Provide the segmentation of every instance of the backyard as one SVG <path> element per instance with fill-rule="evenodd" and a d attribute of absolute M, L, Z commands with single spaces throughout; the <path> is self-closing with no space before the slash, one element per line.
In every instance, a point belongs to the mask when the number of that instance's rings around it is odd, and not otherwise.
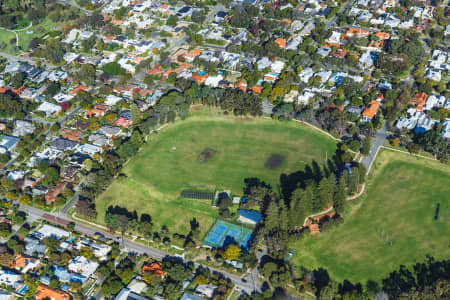
<path fill-rule="evenodd" d="M 335 152 L 336 144 L 330 139 L 305 126 L 292 122 L 283 122 L 264 119 L 248 119 L 220 116 L 213 114 L 196 113 L 184 121 L 180 121 L 151 136 L 147 144 L 122 170 L 128 177 L 115 180 L 108 190 L 96 201 L 98 216 L 97 221 L 103 224 L 105 209 L 111 205 L 119 205 L 139 213 L 146 212 L 152 214 L 155 224 L 164 225 L 180 233 L 187 233 L 189 229 L 189 221 L 195 217 L 200 223 L 202 234 L 208 230 L 218 215 L 217 210 L 211 207 L 211 201 L 203 200 L 181 199 L 179 196 L 182 190 L 228 190 L 241 195 L 245 178 L 257 177 L 271 184 L 276 188 L 281 174 L 301 170 L 314 159 L 320 164 L 324 162 L 327 151 L 329 157 Z"/>
<path fill-rule="evenodd" d="M 297 241 L 292 245 L 296 252 L 292 261 L 296 265 L 313 269 L 320 267 L 327 269 L 331 277 L 340 281 L 347 279 L 353 282 L 378 281 L 403 264 L 409 266 L 416 262 L 424 261 L 427 254 L 431 255 L 438 259 L 448 258 L 450 254 L 448 239 L 450 235 L 449 197 L 450 193 L 450 167 L 430 160 L 419 160 L 408 155 L 385 150 L 377 159 L 367 191 L 362 200 L 351 204 L 344 215 L 344 224 L 314 237 L 308 236 L 302 240 Z"/>

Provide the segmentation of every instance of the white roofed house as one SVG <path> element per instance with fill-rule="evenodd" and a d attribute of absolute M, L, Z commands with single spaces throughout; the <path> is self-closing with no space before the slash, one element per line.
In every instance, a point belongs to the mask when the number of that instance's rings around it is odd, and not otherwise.
<path fill-rule="evenodd" d="M 86 144 L 81 145 L 78 150 L 82 153 L 88 155 L 92 157 L 97 153 L 101 153 L 102 152 L 102 148 L 98 146 L 91 144 L 86 143 Z"/>
<path fill-rule="evenodd" d="M 34 130 L 34 126 L 31 122 L 20 120 L 16 120 L 15 123 L 15 127 L 13 131 L 13 135 L 19 137 L 27 135 L 32 134 Z"/>
<path fill-rule="evenodd" d="M 262 57 L 261 59 L 257 61 L 258 70 L 261 71 L 268 67 L 270 67 L 271 63 L 269 59 L 266 57 Z"/>
<path fill-rule="evenodd" d="M 0 270 L 0 285 L 4 285 L 3 284 L 8 287 L 17 288 L 18 288 L 19 285 L 22 279 L 21 274 L 19 274 L 9 270 Z"/>
<path fill-rule="evenodd" d="M 321 82 L 324 83 L 326 83 L 328 81 L 332 74 L 332 71 L 328 70 L 320 70 L 322 71 L 318 72 L 313 76 L 319 76 L 321 78 Z"/>
<path fill-rule="evenodd" d="M 436 82 L 440 82 L 442 77 L 442 74 L 440 70 L 431 68 L 427 68 L 426 71 L 426 76 L 424 76 L 428 79 L 430 79 Z"/>
<path fill-rule="evenodd" d="M 314 72 L 312 68 L 305 68 L 307 69 L 303 69 L 301 73 L 299 75 L 301 81 L 305 83 L 308 83 L 310 78 L 314 75 Z"/>
<path fill-rule="evenodd" d="M 109 138 L 113 137 L 118 136 L 122 133 L 122 130 L 119 128 L 121 127 L 105 125 L 100 128 L 98 132 L 104 135 Z"/>
<path fill-rule="evenodd" d="M 328 38 L 327 42 L 331 44 L 340 44 L 341 34 L 340 32 L 334 31 L 333 31 L 331 36 Z"/>
<path fill-rule="evenodd" d="M 78 273 L 84 276 L 84 277 L 88 278 L 95 272 L 99 265 L 99 263 L 94 261 L 90 260 L 83 256 L 76 256 L 78 257 L 72 259 L 69 263 L 68 265 L 68 269 L 73 272 Z"/>
<path fill-rule="evenodd" d="M 99 244 L 90 240 L 86 239 L 81 239 L 76 243 L 76 247 L 79 251 L 82 247 L 89 247 L 93 252 L 94 256 L 98 258 L 101 262 L 107 259 L 107 254 L 111 251 L 111 247 L 108 245 L 103 244 Z"/>
<path fill-rule="evenodd" d="M 107 96 L 104 103 L 109 106 L 111 106 L 115 105 L 119 102 L 123 100 L 124 100 L 124 99 L 115 95 L 112 94 Z"/>
<path fill-rule="evenodd" d="M 427 98 L 426 103 L 424 107 L 424 110 L 430 110 L 436 107 L 439 108 L 443 107 L 446 101 L 445 97 L 441 95 L 439 96 L 432 94 L 434 95 L 431 95 Z"/>
<path fill-rule="evenodd" d="M 450 119 L 446 119 L 443 124 L 443 125 L 441 133 L 442 138 L 449 140 L 450 140 Z"/>
<path fill-rule="evenodd" d="M 110 139 L 104 135 L 100 133 L 95 133 L 91 135 L 90 135 L 88 139 L 90 143 L 91 143 L 96 146 L 101 147 L 105 146 L 110 144 Z"/>
<path fill-rule="evenodd" d="M 315 97 L 315 94 L 311 92 L 307 91 L 305 91 L 300 95 L 298 96 L 297 103 L 300 104 L 307 105 L 311 99 Z"/>
<path fill-rule="evenodd" d="M 128 57 L 124 56 L 118 62 L 119 65 L 128 72 L 134 74 L 135 72 L 135 65 L 132 64 L 130 59 Z"/>
<path fill-rule="evenodd" d="M 58 239 L 66 238 L 70 236 L 69 232 L 59 228 L 49 225 L 45 224 L 36 232 L 38 236 L 42 239 L 46 237 L 50 237 L 60 240 Z"/>
<path fill-rule="evenodd" d="M 223 80 L 223 76 L 221 75 L 218 75 L 214 76 L 210 76 L 207 78 L 206 79 L 204 84 L 207 86 L 214 87 L 218 87 L 219 83 Z"/>
<path fill-rule="evenodd" d="M 372 67 L 373 63 L 373 59 L 370 52 L 368 51 L 364 53 L 363 53 L 360 58 L 359 60 L 359 64 L 361 68 L 366 69 Z"/>
<path fill-rule="evenodd" d="M 37 109 L 36 111 L 40 111 L 45 113 L 47 117 L 52 115 L 61 111 L 61 107 L 58 105 L 53 104 L 49 102 L 45 102 L 45 101 L 41 103 L 41 104 Z"/>

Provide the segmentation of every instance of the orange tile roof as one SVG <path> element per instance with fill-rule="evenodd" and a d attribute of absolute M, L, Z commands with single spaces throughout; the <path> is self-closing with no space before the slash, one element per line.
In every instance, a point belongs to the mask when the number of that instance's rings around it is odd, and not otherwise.
<path fill-rule="evenodd" d="M 271 81 L 275 81 L 277 78 L 278 77 L 268 74 L 266 75 L 264 75 L 264 79 L 265 81 L 269 81 L 269 82 Z"/>
<path fill-rule="evenodd" d="M 115 124 L 122 127 L 127 128 L 132 125 L 132 121 L 125 118 L 123 117 L 118 118 L 115 122 Z"/>
<path fill-rule="evenodd" d="M 65 188 L 67 184 L 66 182 L 59 182 L 54 189 L 45 195 L 45 199 L 47 202 L 48 203 L 53 203 L 58 196 Z"/>
<path fill-rule="evenodd" d="M 148 73 L 146 74 L 152 75 L 156 75 L 164 73 L 164 71 L 161 66 L 160 64 L 158 65 L 157 65 L 150 70 L 146 72 Z"/>
<path fill-rule="evenodd" d="M 145 58 L 140 56 L 136 56 L 138 57 L 135 57 L 132 61 L 137 64 L 141 63 L 144 59 L 145 61 Z"/>
<path fill-rule="evenodd" d="M 367 30 L 362 29 L 358 28 L 349 28 L 349 29 L 346 34 L 346 36 L 350 37 L 351 36 L 355 35 L 355 34 L 359 37 L 365 37 L 369 36 L 370 32 Z"/>
<path fill-rule="evenodd" d="M 206 78 L 210 75 L 206 73 L 203 75 L 199 75 L 199 74 L 192 76 L 192 80 L 193 79 L 199 84 L 203 84 L 206 80 Z"/>
<path fill-rule="evenodd" d="M 164 273 L 162 267 L 157 263 L 153 263 L 149 265 L 144 265 L 142 268 L 142 273 L 151 273 L 160 275 L 162 278 L 164 275 Z"/>
<path fill-rule="evenodd" d="M 87 86 L 80 85 L 78 86 L 74 89 L 72 90 L 71 94 L 73 94 L 73 95 L 77 93 L 79 91 L 86 91 L 90 88 Z"/>
<path fill-rule="evenodd" d="M 381 41 L 376 41 L 371 43 L 371 46 L 375 48 L 380 49 L 384 46 L 384 40 L 379 40 Z"/>
<path fill-rule="evenodd" d="M 190 51 L 186 54 L 185 55 L 186 58 L 194 58 L 202 53 L 202 50 L 198 49 L 194 49 Z"/>
<path fill-rule="evenodd" d="M 240 81 L 236 86 L 236 88 L 242 90 L 244 93 L 247 89 L 247 83 L 242 81 Z"/>
<path fill-rule="evenodd" d="M 103 116 L 105 113 L 105 111 L 100 109 L 95 108 L 93 109 L 88 112 L 86 112 L 85 116 L 86 118 L 90 118 L 94 117 Z"/>
<path fill-rule="evenodd" d="M 342 58 L 346 56 L 347 50 L 345 49 L 337 49 L 337 50 L 330 53 L 331 56 Z"/>
<path fill-rule="evenodd" d="M 412 104 L 420 105 L 424 106 L 428 97 L 428 95 L 426 93 L 423 92 L 415 94 L 414 98 L 411 100 Z"/>
<path fill-rule="evenodd" d="M 21 269 L 25 268 L 28 264 L 29 262 L 33 262 L 38 260 L 32 257 L 26 256 L 20 254 L 16 254 L 13 262 L 12 265 L 13 268 Z"/>
<path fill-rule="evenodd" d="M 121 20 L 115 19 L 114 18 L 111 22 L 117 25 L 119 25 L 123 24 L 123 21 Z"/>
<path fill-rule="evenodd" d="M 286 39 L 281 38 L 277 38 L 275 41 L 281 49 L 285 49 L 286 47 Z"/>
<path fill-rule="evenodd" d="M 385 32 L 379 32 L 375 33 L 376 36 L 382 40 L 386 40 L 390 38 L 390 34 Z"/>
<path fill-rule="evenodd" d="M 63 130 L 63 136 L 66 140 L 67 139 L 78 142 L 81 140 L 80 138 L 82 134 L 83 133 L 79 130 L 74 130 L 66 128 L 64 129 Z"/>
<path fill-rule="evenodd" d="M 46 299 L 55 300 L 69 300 L 71 296 L 67 293 L 59 290 L 52 289 L 47 286 L 43 285 L 39 285 L 36 292 L 35 296 L 35 300 L 42 300 Z"/>
<path fill-rule="evenodd" d="M 263 86 L 257 85 L 255 85 L 251 87 L 251 89 L 254 93 L 261 94 L 263 89 Z"/>
<path fill-rule="evenodd" d="M 367 107 L 363 112 L 363 116 L 371 119 L 374 117 L 377 112 L 379 107 L 380 107 L 380 102 L 375 100 L 370 101 L 370 102 Z"/>
<path fill-rule="evenodd" d="M 0 93 L 6 93 L 7 91 L 11 91 L 16 94 L 20 96 L 25 90 L 26 88 L 23 86 L 17 89 L 11 88 L 13 87 L 0 88 Z"/>
<path fill-rule="evenodd" d="M 20 96 L 25 90 L 26 88 L 23 86 L 17 89 L 11 89 L 14 93 Z"/>

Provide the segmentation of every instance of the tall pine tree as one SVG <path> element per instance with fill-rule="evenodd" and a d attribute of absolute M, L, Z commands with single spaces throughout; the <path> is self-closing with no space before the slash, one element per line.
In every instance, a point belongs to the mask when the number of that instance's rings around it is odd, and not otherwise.
<path fill-rule="evenodd" d="M 329 179 L 327 178 L 322 178 L 322 179 L 319 183 L 317 191 L 319 203 L 320 205 L 319 210 L 322 210 L 326 208 L 333 201 L 334 185 L 330 185 Z"/>
<path fill-rule="evenodd" d="M 346 178 L 347 177 L 345 173 L 341 176 L 341 177 L 335 191 L 333 202 L 333 206 L 337 213 L 340 214 L 343 212 L 344 207 L 346 199 L 346 187 L 347 183 Z"/>

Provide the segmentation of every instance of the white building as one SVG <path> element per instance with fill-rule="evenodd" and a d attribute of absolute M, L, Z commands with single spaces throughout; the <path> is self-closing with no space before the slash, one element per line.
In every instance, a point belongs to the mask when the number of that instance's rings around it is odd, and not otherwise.
<path fill-rule="evenodd" d="M 78 273 L 84 276 L 84 277 L 88 278 L 95 272 L 99 265 L 99 263 L 94 261 L 90 260 L 83 256 L 76 256 L 78 257 L 72 259 L 69 263 L 68 265 L 68 269 L 73 272 Z"/>
<path fill-rule="evenodd" d="M 53 104 L 49 102 L 43 101 L 37 109 L 37 111 L 41 111 L 45 113 L 47 117 L 52 115 L 61 111 L 61 107 L 58 105 Z"/>
<path fill-rule="evenodd" d="M 37 232 L 39 236 L 40 234 L 40 239 L 42 239 L 46 237 L 50 237 L 58 239 L 66 238 L 70 236 L 70 234 L 69 232 L 64 230 L 50 225 L 44 224 Z"/>
<path fill-rule="evenodd" d="M 76 247 L 79 251 L 82 247 L 90 247 L 93 252 L 94 256 L 98 258 L 101 262 L 107 259 L 107 254 L 111 251 L 111 247 L 109 245 L 101 244 L 85 239 L 81 239 L 83 240 L 78 241 L 76 245 Z"/>
<path fill-rule="evenodd" d="M 21 275 L 16 273 L 12 271 L 6 270 L 0 270 L 0 285 L 3 284 L 4 284 L 9 287 L 17 288 L 18 285 L 21 281 Z"/>
<path fill-rule="evenodd" d="M 127 288 L 123 288 L 120 292 L 114 299 L 117 300 L 149 300 L 149 299 L 138 295 L 132 292 Z"/>
<path fill-rule="evenodd" d="M 15 127 L 13 131 L 13 135 L 19 137 L 31 134 L 34 130 L 34 125 L 30 122 L 25 121 L 21 120 L 16 120 L 15 123 Z"/>
<path fill-rule="evenodd" d="M 443 107 L 446 101 L 445 97 L 441 95 L 437 95 L 433 94 L 427 98 L 426 103 L 424 107 L 424 110 L 430 110 L 436 107 L 439 108 Z"/>
<path fill-rule="evenodd" d="M 426 71 L 426 76 L 424 76 L 428 79 L 430 79 L 436 82 L 440 82 L 442 77 L 441 71 L 437 69 L 429 68 L 427 68 Z"/>
<path fill-rule="evenodd" d="M 307 105 L 312 98 L 314 98 L 315 94 L 311 92 L 307 91 L 305 91 L 300 95 L 298 97 L 297 103 L 300 104 Z"/>
<path fill-rule="evenodd" d="M 217 87 L 218 87 L 220 81 L 223 80 L 223 76 L 222 75 L 218 75 L 216 76 L 209 76 L 205 81 L 205 85 L 216 88 Z"/>
<path fill-rule="evenodd" d="M 299 75 L 300 80 L 305 83 L 308 83 L 310 79 L 314 74 L 314 72 L 312 68 L 307 68 L 303 70 L 302 71 Z"/>
<path fill-rule="evenodd" d="M 446 119 L 443 124 L 443 127 L 441 132 L 441 136 L 445 139 L 450 139 L 450 119 Z"/>

